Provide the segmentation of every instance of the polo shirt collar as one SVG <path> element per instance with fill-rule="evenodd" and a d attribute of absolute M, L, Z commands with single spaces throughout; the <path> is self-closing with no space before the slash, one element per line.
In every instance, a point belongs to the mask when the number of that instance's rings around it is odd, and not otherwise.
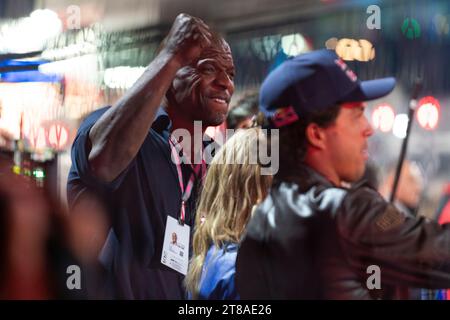
<path fill-rule="evenodd" d="M 171 120 L 170 120 L 169 116 L 162 106 L 160 107 L 157 112 L 155 116 L 155 119 L 151 127 L 154 130 L 160 134 L 161 134 L 165 131 L 170 131 L 172 124 Z"/>

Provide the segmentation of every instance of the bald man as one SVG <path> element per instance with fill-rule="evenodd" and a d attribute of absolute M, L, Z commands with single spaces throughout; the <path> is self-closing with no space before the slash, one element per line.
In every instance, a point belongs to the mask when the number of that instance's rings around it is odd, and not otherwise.
<path fill-rule="evenodd" d="M 179 242 L 186 248 L 190 247 L 189 240 L 194 223 L 195 205 L 202 179 L 206 170 L 206 163 L 181 162 L 173 161 L 173 156 L 182 155 L 184 159 L 201 155 L 204 145 L 191 144 L 180 146 L 171 134 L 176 130 L 184 130 L 194 137 L 194 121 L 201 122 L 201 133 L 209 126 L 217 126 L 226 120 L 229 102 L 234 91 L 234 66 L 230 48 L 223 38 L 213 32 L 200 19 L 181 13 L 176 19 L 158 54 L 141 77 L 115 105 L 94 112 L 82 123 L 72 149 L 72 166 L 68 183 L 68 197 L 72 205 L 81 193 L 87 190 L 94 192 L 106 202 L 109 207 L 111 226 L 106 242 L 100 254 L 100 265 L 104 270 L 103 297 L 131 299 L 181 299 L 185 297 L 182 283 L 186 271 L 188 255 L 184 255 L 176 263 L 166 255 L 164 239 L 177 231 Z M 161 108 L 164 99 L 168 103 Z"/>

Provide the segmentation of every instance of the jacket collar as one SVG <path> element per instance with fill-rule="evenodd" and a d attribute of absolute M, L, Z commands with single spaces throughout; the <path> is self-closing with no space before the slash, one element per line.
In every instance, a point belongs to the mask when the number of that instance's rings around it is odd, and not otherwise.
<path fill-rule="evenodd" d="M 285 174 L 280 174 L 276 175 L 274 179 L 274 183 L 289 182 L 294 182 L 299 185 L 300 189 L 307 190 L 315 185 L 321 185 L 327 187 L 335 187 L 330 181 L 321 174 L 312 168 L 301 162 L 296 168 L 294 168 Z"/>

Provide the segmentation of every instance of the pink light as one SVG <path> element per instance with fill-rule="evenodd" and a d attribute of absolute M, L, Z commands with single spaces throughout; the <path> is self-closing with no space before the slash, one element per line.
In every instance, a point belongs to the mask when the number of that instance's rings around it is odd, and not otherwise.
<path fill-rule="evenodd" d="M 437 127 L 439 120 L 440 108 L 440 104 L 438 100 L 431 96 L 423 97 L 419 102 L 419 107 L 416 114 L 416 117 L 421 127 L 427 130 L 433 130 Z"/>

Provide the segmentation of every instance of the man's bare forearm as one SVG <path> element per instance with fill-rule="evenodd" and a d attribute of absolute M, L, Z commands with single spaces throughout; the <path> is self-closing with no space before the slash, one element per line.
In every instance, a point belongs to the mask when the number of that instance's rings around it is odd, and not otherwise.
<path fill-rule="evenodd" d="M 88 160 L 93 174 L 102 181 L 111 182 L 128 166 L 139 150 L 149 130 L 164 96 L 180 66 L 176 59 L 170 54 L 163 50 L 151 63 L 144 73 L 119 101 L 102 115 L 90 130 L 89 137 L 91 147 Z"/>
<path fill-rule="evenodd" d="M 137 154 L 147 135 L 158 109 L 178 70 L 194 61 L 201 54 L 202 48 L 210 44 L 211 35 L 208 27 L 200 19 L 184 14 L 179 14 L 176 19 L 164 43 L 164 47 L 155 59 L 150 64 L 144 73 L 128 92 L 112 107 L 101 116 L 91 129 L 89 135 L 89 141 L 90 145 L 88 161 L 93 174 L 102 181 L 110 182 L 116 178 L 130 163 Z"/>

